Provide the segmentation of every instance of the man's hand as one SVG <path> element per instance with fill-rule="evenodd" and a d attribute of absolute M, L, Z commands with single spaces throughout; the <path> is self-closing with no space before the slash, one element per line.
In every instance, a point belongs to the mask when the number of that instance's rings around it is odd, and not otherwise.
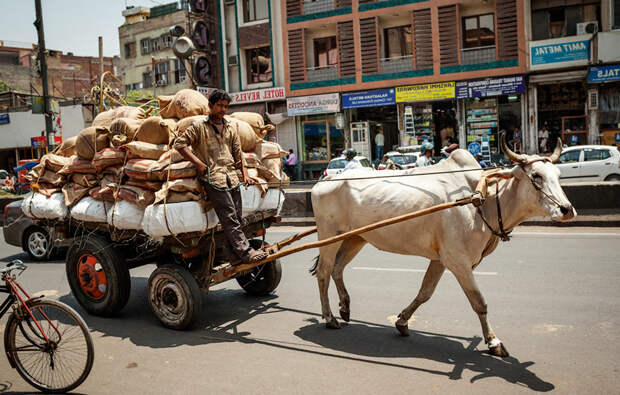
<path fill-rule="evenodd" d="M 208 169 L 206 165 L 200 161 L 200 162 L 195 164 L 198 172 L 198 176 L 204 176 L 206 173 Z"/>

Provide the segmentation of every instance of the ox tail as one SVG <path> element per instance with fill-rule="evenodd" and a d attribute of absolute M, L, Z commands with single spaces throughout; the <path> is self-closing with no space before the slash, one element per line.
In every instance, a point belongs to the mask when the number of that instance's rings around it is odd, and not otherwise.
<path fill-rule="evenodd" d="M 314 263 L 312 267 L 309 269 L 309 273 L 313 276 L 316 276 L 316 274 L 320 257 L 320 255 L 317 255 L 314 259 Z"/>

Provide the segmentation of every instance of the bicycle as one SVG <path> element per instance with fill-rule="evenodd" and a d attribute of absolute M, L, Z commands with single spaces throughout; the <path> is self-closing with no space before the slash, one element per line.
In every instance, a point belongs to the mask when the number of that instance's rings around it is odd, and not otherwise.
<path fill-rule="evenodd" d="M 36 388 L 44 392 L 55 393 L 62 393 L 70 391 L 82 384 L 91 371 L 94 359 L 94 349 L 92 339 L 85 322 L 72 308 L 61 302 L 43 297 L 31 298 L 15 279 L 28 267 L 22 262 L 16 259 L 0 270 L 0 293 L 5 293 L 9 295 L 0 306 L 0 319 L 12 308 L 12 312 L 7 321 L 4 334 L 4 347 L 10 366 L 15 369 L 23 379 Z"/>

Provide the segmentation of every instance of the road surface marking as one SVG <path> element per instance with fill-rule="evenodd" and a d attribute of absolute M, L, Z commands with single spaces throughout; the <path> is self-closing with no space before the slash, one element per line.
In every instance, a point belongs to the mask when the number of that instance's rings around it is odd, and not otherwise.
<path fill-rule="evenodd" d="M 365 267 L 353 267 L 353 269 L 358 270 L 377 271 L 400 272 L 409 272 L 422 273 L 426 273 L 426 269 L 416 269 L 394 268 L 387 268 Z M 476 275 L 482 275 L 493 276 L 498 275 L 498 272 L 490 272 L 474 271 L 473 274 Z M 450 271 L 446 271 L 447 273 L 452 274 Z"/>
<path fill-rule="evenodd" d="M 521 231 L 517 232 L 514 232 L 510 235 L 515 236 L 557 236 L 561 235 L 566 236 L 573 236 L 580 237 L 587 236 L 598 237 L 602 236 L 607 237 L 620 237 L 620 233 L 606 233 L 590 232 L 592 233 L 584 232 L 575 233 L 571 232 L 540 232 L 534 231 L 526 232 Z"/>

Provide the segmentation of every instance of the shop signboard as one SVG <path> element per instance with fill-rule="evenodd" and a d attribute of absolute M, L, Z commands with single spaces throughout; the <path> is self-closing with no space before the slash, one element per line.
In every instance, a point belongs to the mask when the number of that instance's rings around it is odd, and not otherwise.
<path fill-rule="evenodd" d="M 287 112 L 289 116 L 309 115 L 314 114 L 335 113 L 340 111 L 340 98 L 338 93 L 331 94 L 327 94 L 310 96 L 287 98 Z"/>
<path fill-rule="evenodd" d="M 457 99 L 490 97 L 497 96 L 517 94 L 521 94 L 525 92 L 525 81 L 523 75 L 514 75 L 512 76 L 498 77 L 456 82 L 455 90 Z"/>
<path fill-rule="evenodd" d="M 395 104 L 395 90 L 393 89 L 385 89 L 342 94 L 342 105 L 343 109 L 370 107 L 389 105 Z"/>
<path fill-rule="evenodd" d="M 599 83 L 615 81 L 620 81 L 620 64 L 616 65 L 612 65 L 591 67 L 589 68 L 588 75 L 587 79 L 588 83 Z"/>
<path fill-rule="evenodd" d="M 233 93 L 230 94 L 231 98 L 232 98 L 231 105 L 251 103 L 262 102 L 266 102 L 285 99 L 285 87 L 274 87 L 276 88 L 271 88 L 248 91 Z"/>
<path fill-rule="evenodd" d="M 480 143 L 476 141 L 477 142 L 473 142 L 468 145 L 468 150 L 472 155 L 476 155 L 481 153 L 481 145 Z"/>
<path fill-rule="evenodd" d="M 39 136 L 35 137 L 31 137 L 31 147 L 34 148 L 41 148 L 46 146 L 46 137 L 44 136 Z"/>
<path fill-rule="evenodd" d="M 438 100 L 453 99 L 455 98 L 455 82 L 446 82 L 405 86 L 395 88 L 396 98 L 396 103 L 409 102 L 421 102 Z"/>
<path fill-rule="evenodd" d="M 573 66 L 586 65 L 590 59 L 590 45 L 591 35 L 582 35 L 580 36 L 566 37 L 549 40 L 533 41 L 529 42 L 530 50 L 530 65 L 532 70 L 547 69 L 552 68 Z"/>
<path fill-rule="evenodd" d="M 6 114 L 0 114 L 0 125 L 7 124 L 11 123 L 10 122 L 10 118 L 8 113 Z"/>

